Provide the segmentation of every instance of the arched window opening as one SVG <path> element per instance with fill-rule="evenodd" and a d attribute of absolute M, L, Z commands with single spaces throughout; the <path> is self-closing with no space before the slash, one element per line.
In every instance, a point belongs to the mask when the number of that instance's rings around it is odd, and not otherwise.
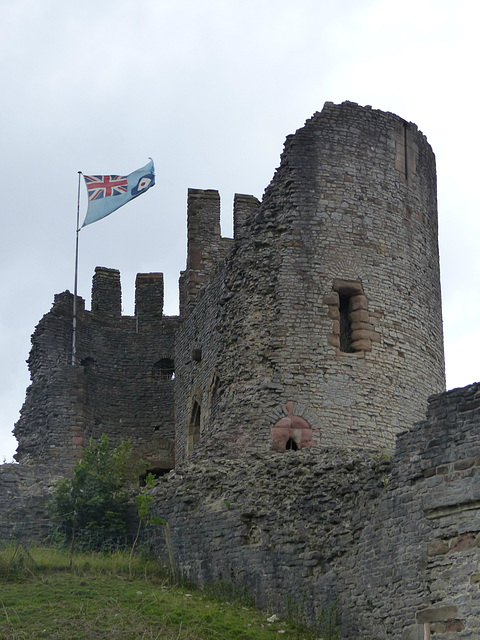
<path fill-rule="evenodd" d="M 165 358 L 160 360 L 153 365 L 152 371 L 154 379 L 165 381 L 171 380 L 175 380 L 175 372 L 174 363 L 173 359 Z"/>
<path fill-rule="evenodd" d="M 286 443 L 286 445 L 285 449 L 288 450 L 296 451 L 298 450 L 298 446 L 296 442 L 292 439 L 294 438 L 289 438 Z"/>
<path fill-rule="evenodd" d="M 195 445 L 199 442 L 200 438 L 201 414 L 201 406 L 196 400 L 193 405 L 189 424 L 188 428 L 187 441 L 187 454 L 191 454 L 193 451 Z"/>

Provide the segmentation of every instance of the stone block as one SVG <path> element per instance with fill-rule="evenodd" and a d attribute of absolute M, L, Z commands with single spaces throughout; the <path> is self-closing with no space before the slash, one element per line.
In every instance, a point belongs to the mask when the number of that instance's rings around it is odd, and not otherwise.
<path fill-rule="evenodd" d="M 438 607 L 424 609 L 416 613 L 416 619 L 418 623 L 444 622 L 444 621 L 456 619 L 458 615 L 458 607 L 454 605 L 447 605 Z"/>
<path fill-rule="evenodd" d="M 472 533 L 467 533 L 452 539 L 450 543 L 450 552 L 459 552 L 467 550 L 477 546 L 476 534 Z"/>
<path fill-rule="evenodd" d="M 339 320 L 340 318 L 340 312 L 338 308 L 334 307 L 329 307 L 328 313 L 328 317 L 333 320 Z"/>
<path fill-rule="evenodd" d="M 448 553 L 449 549 L 449 545 L 445 541 L 441 540 L 435 540 L 427 544 L 427 552 L 428 556 L 432 557 Z"/>
<path fill-rule="evenodd" d="M 364 322 L 356 321 L 351 323 L 351 330 L 352 332 L 359 331 L 366 331 L 370 334 L 372 331 L 373 333 L 373 326 L 368 322 Z"/>
<path fill-rule="evenodd" d="M 402 640 L 425 640 L 424 625 L 416 624 L 414 625 L 410 625 L 403 629 L 402 636 Z"/>
<path fill-rule="evenodd" d="M 474 466 L 475 460 L 474 458 L 468 458 L 461 460 L 454 463 L 454 469 L 457 470 L 464 470 L 469 469 Z"/>
<path fill-rule="evenodd" d="M 338 307 L 339 303 L 339 296 L 338 292 L 334 291 L 333 291 L 323 297 L 323 303 L 328 305 L 332 305 Z"/>
<path fill-rule="evenodd" d="M 355 295 L 350 298 L 350 311 L 364 310 L 368 310 L 368 301 L 365 295 Z"/>
<path fill-rule="evenodd" d="M 465 629 L 465 624 L 463 620 L 450 620 L 452 621 L 447 621 L 445 624 L 446 632 L 451 633 L 459 633 Z"/>
<path fill-rule="evenodd" d="M 361 340 L 370 341 L 371 333 L 371 331 L 362 329 L 357 329 L 352 331 L 351 335 L 352 343 L 358 340 Z"/>
<path fill-rule="evenodd" d="M 337 348 L 340 348 L 340 339 L 338 334 L 330 334 L 328 337 L 328 344 Z"/>
<path fill-rule="evenodd" d="M 352 324 L 357 322 L 361 322 L 370 323 L 370 316 L 369 312 L 363 309 L 359 309 L 350 313 L 350 317 Z"/>
<path fill-rule="evenodd" d="M 362 339 L 363 340 L 359 340 L 361 339 L 353 341 L 352 342 L 351 346 L 353 351 L 371 351 L 372 346 L 370 340 Z"/>

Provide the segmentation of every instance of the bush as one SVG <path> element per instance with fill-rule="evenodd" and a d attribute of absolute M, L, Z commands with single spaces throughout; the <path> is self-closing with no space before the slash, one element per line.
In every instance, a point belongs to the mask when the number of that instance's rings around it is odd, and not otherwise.
<path fill-rule="evenodd" d="M 124 442 L 112 450 L 107 436 L 103 434 L 97 442 L 92 439 L 85 449 L 81 460 L 76 463 L 73 477 L 63 479 L 58 482 L 51 498 L 47 505 L 48 514 L 55 524 L 55 534 L 57 541 L 67 543 L 75 537 L 76 544 L 85 549 L 99 548 L 107 542 L 125 534 L 128 499 L 128 493 L 126 489 L 126 469 L 131 450 L 130 442 Z"/>

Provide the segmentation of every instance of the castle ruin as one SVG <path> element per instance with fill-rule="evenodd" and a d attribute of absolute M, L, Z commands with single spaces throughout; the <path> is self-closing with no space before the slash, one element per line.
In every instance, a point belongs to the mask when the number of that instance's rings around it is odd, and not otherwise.
<path fill-rule="evenodd" d="M 422 132 L 398 116 L 347 102 L 337 106 L 329 102 L 286 141 L 280 164 L 262 199 L 236 194 L 234 202 L 234 239 L 220 237 L 220 198 L 215 190 L 189 190 L 187 266 L 180 276 L 180 316 L 163 316 L 163 276 L 159 273 L 137 275 L 134 317 L 121 316 L 120 274 L 115 269 L 97 268 L 93 281 L 91 311 L 79 300 L 76 363 L 71 364 L 72 294 L 60 293 L 33 335 L 29 366 L 32 380 L 15 434 L 18 440 L 17 464 L 0 466 L 0 483 L 8 488 L 0 530 L 8 532 L 8 517 L 30 512 L 26 486 L 46 473 L 69 474 L 88 439 L 106 433 L 115 445 L 126 438 L 133 443 L 133 461 L 141 459 L 161 479 L 155 489 L 157 513 L 168 522 L 171 539 L 169 556 L 161 533 L 156 544 L 159 557 L 173 557 L 177 570 L 199 584 L 225 579 L 248 589 L 264 607 L 295 602 L 309 620 L 319 619 L 333 602 L 338 603 L 343 637 L 406 640 L 480 638 L 479 576 L 480 520 L 480 391 L 476 385 L 444 394 L 445 386 L 437 228 L 435 155 Z M 15 508 L 12 497 L 23 496 Z"/>

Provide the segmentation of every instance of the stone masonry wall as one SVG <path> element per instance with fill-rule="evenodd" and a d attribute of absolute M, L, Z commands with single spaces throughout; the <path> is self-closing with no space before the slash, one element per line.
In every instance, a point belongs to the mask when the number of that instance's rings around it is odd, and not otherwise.
<path fill-rule="evenodd" d="M 235 459 L 213 457 L 184 463 L 160 480 L 153 492 L 156 499 L 156 514 L 167 520 L 171 541 L 170 551 L 174 557 L 178 573 L 200 585 L 222 581 L 231 582 L 240 589 L 245 588 L 255 599 L 258 605 L 280 616 L 296 609 L 311 622 L 330 610 L 337 601 L 342 601 L 337 574 L 339 559 L 352 552 L 363 528 L 375 513 L 375 506 L 384 489 L 384 479 L 389 473 L 389 462 L 361 453 L 313 449 L 282 454 L 255 454 Z M 163 537 L 158 538 L 157 554 L 164 561 L 172 561 Z"/>
<path fill-rule="evenodd" d="M 56 296 L 52 309 L 40 322 L 32 338 L 32 350 L 28 361 L 32 380 L 15 432 L 19 443 L 16 458 L 19 462 L 33 464 L 51 461 L 55 470 L 69 470 L 91 437 L 98 439 L 104 432 L 115 446 L 127 439 L 131 441 L 137 456 L 157 468 L 171 469 L 174 464 L 174 336 L 179 324 L 179 318 L 163 316 L 163 279 L 161 274 L 139 274 L 137 280 L 135 317 L 121 316 L 120 274 L 117 270 L 97 268 L 92 287 L 92 311 L 86 311 L 81 298 L 78 305 L 76 365 L 71 364 L 73 296 L 67 292 Z"/>
<path fill-rule="evenodd" d="M 190 362 L 193 351 L 212 354 L 199 368 L 193 365 L 187 385 L 178 386 L 176 394 L 178 459 L 190 453 L 182 444 L 184 434 L 196 423 L 198 410 L 210 419 L 201 423 L 198 450 L 238 454 L 303 446 L 393 448 L 396 433 L 424 416 L 428 395 L 445 390 L 437 232 L 435 159 L 427 140 L 415 126 L 394 115 L 349 103 L 338 105 L 328 104 L 287 140 L 280 165 L 258 209 L 246 216 L 222 271 L 195 300 L 195 306 L 186 305 L 176 349 L 178 361 Z M 279 430 L 278 423 L 289 419 L 287 402 L 306 429 Z M 214 378 L 217 398 L 213 406 L 209 386 Z"/>
<path fill-rule="evenodd" d="M 479 522 L 480 514 L 480 385 L 476 384 L 432 397 L 429 404 L 427 419 L 399 436 L 391 474 L 387 481 L 384 495 L 378 504 L 375 518 L 367 522 L 351 555 L 345 557 L 340 571 L 339 590 L 355 615 L 355 623 L 350 625 L 349 633 L 372 634 L 373 638 L 387 638 L 406 640 L 480 638 L 479 572 L 480 552 Z"/>
<path fill-rule="evenodd" d="M 61 479 L 63 475 L 52 469 L 51 465 L 37 465 L 33 466 L 14 464 L 0 465 L 0 543 L 6 540 L 13 539 L 29 544 L 33 541 L 46 541 L 50 532 L 48 519 L 45 512 L 45 504 L 51 495 L 55 482 Z"/>
<path fill-rule="evenodd" d="M 155 487 L 156 511 L 168 522 L 170 553 L 163 536 L 159 536 L 157 554 L 170 563 L 173 555 L 177 571 L 199 584 L 222 580 L 247 588 L 261 606 L 280 614 L 293 604 L 313 623 L 336 601 L 339 608 L 343 640 L 366 638 L 373 640 L 451 640 L 480 637 L 480 384 L 431 397 L 427 419 L 399 436 L 395 455 L 391 463 L 382 456 L 364 452 L 311 449 L 273 454 L 255 454 L 241 458 L 198 458 L 180 465 Z"/>

